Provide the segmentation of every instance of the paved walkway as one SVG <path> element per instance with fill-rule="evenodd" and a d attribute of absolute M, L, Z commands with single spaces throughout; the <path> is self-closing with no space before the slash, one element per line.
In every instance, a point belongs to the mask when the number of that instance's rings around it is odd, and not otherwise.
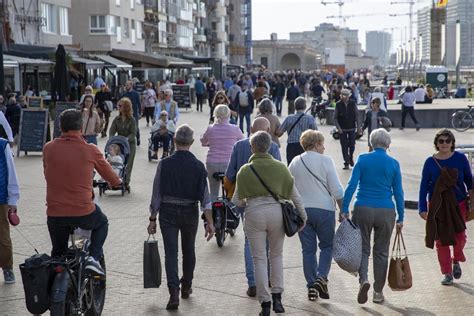
<path fill-rule="evenodd" d="M 463 278 L 452 287 L 440 286 L 441 277 L 435 251 L 424 247 L 424 224 L 414 210 L 407 210 L 404 232 L 414 279 L 414 287 L 406 292 L 393 292 L 387 286 L 385 290 L 386 302 L 382 306 L 370 302 L 362 306 L 355 302 L 358 288 L 357 279 L 332 264 L 329 287 L 331 299 L 326 301 L 309 302 L 306 297 L 306 290 L 302 267 L 301 246 L 297 237 L 286 239 L 284 248 L 285 286 L 283 301 L 288 314 L 305 315 L 472 315 L 474 308 L 474 241 L 470 239 L 466 247 L 467 263 L 463 264 Z M 109 233 L 105 246 L 108 277 L 107 296 L 104 315 L 167 315 L 165 308 L 168 297 L 165 274 L 163 281 L 165 285 L 159 289 L 143 290 L 142 260 L 143 242 L 147 237 L 146 229 L 149 203 L 156 162 L 148 163 L 146 156 L 146 137 L 148 129 L 141 120 L 142 141 L 143 145 L 138 148 L 134 168 L 131 194 L 122 197 L 116 192 L 108 193 L 98 201 L 110 220 Z M 257 315 L 260 309 L 257 301 L 246 296 L 246 285 L 243 254 L 243 232 L 240 226 L 235 237 L 228 240 L 223 248 L 218 248 L 214 239 L 209 242 L 204 241 L 204 229 L 200 225 L 197 242 L 197 265 L 194 284 L 194 292 L 190 300 L 182 300 L 179 311 L 171 315 Z M 51 247 L 46 225 L 45 206 L 45 183 L 42 171 L 42 157 L 38 154 L 32 154 L 26 157 L 15 158 L 22 190 L 19 208 L 22 224 L 18 227 L 40 252 L 49 252 Z M 416 130 L 392 131 L 393 143 L 389 152 L 400 161 L 403 174 L 403 183 L 407 198 L 416 199 L 422 165 L 426 157 L 433 153 L 432 138 L 436 130 Z M 17 284 L 6 286 L 0 281 L 0 315 L 27 315 L 18 264 L 33 253 L 33 249 L 17 230 L 12 229 Z M 342 170 L 342 160 L 339 143 L 329 136 L 329 127 L 324 126 L 320 128 L 326 136 L 326 153 L 334 158 L 343 184 L 347 183 L 350 173 Z M 194 127 L 196 139 L 205 129 L 209 114 L 189 111 L 182 114 L 180 123 L 188 123 Z M 457 143 L 474 143 L 474 129 L 464 133 L 456 133 Z M 207 151 L 197 139 L 191 150 L 204 162 Z M 367 150 L 367 141 L 365 137 L 357 143 L 357 154 Z M 474 223 L 468 223 L 468 234 L 474 235 Z M 157 235 L 163 260 L 162 235 Z M 102 149 L 106 142 L 101 138 L 99 145 Z M 285 156 L 284 145 L 281 156 Z"/>

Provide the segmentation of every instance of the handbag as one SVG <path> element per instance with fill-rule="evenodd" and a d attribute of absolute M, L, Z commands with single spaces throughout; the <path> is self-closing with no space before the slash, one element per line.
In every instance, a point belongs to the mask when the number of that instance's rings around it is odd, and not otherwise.
<path fill-rule="evenodd" d="M 393 291 L 403 291 L 408 289 L 412 287 L 412 275 L 410 266 L 402 233 L 401 231 L 397 231 L 395 237 L 392 249 L 392 257 L 390 261 L 388 275 L 388 283 L 390 287 Z M 402 244 L 405 255 L 403 259 L 401 253 L 401 248 L 400 244 Z"/>
<path fill-rule="evenodd" d="M 158 243 L 155 239 L 153 234 L 153 240 L 150 240 L 150 234 L 147 239 L 144 243 L 143 266 L 144 288 L 159 288 L 161 284 L 162 278 L 162 269 L 160 257 L 158 249 Z"/>
<path fill-rule="evenodd" d="M 346 219 L 341 223 L 336 231 L 334 240 L 333 257 L 340 268 L 350 273 L 357 275 L 359 270 L 362 258 L 362 238 L 360 230 L 350 219 Z"/>
<path fill-rule="evenodd" d="M 252 165 L 250 165 L 251 170 L 256 176 L 261 183 L 265 188 L 278 203 L 280 203 L 282 210 L 283 223 L 285 234 L 289 237 L 294 236 L 303 225 L 304 223 L 303 219 L 300 216 L 298 212 L 292 202 L 288 200 L 279 199 L 277 195 L 272 192 L 269 188 L 263 181 L 256 171 Z"/>

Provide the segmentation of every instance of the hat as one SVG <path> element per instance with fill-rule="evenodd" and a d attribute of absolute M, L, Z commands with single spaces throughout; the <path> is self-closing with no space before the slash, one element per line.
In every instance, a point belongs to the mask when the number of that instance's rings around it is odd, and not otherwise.
<path fill-rule="evenodd" d="M 342 89 L 341 94 L 342 95 L 349 96 L 351 95 L 351 91 L 347 89 Z"/>

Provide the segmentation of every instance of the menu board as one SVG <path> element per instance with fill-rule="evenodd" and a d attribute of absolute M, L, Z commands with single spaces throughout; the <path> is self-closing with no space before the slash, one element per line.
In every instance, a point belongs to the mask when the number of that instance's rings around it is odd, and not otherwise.
<path fill-rule="evenodd" d="M 42 109 L 43 107 L 43 98 L 39 97 L 29 97 L 28 100 L 28 108 L 31 109 Z"/>
<path fill-rule="evenodd" d="M 54 125 L 53 138 L 58 138 L 61 134 L 60 125 L 60 121 L 59 119 L 62 112 L 68 109 L 78 109 L 78 103 L 74 102 L 56 102 L 55 112 L 56 112 L 54 119 Z"/>
<path fill-rule="evenodd" d="M 183 108 L 190 108 L 191 106 L 191 102 L 190 85 L 188 84 L 174 84 L 173 86 L 172 84 L 173 96 L 173 100 L 178 103 L 178 107 Z"/>
<path fill-rule="evenodd" d="M 19 156 L 21 151 L 28 152 L 42 152 L 46 139 L 48 120 L 49 122 L 48 110 L 38 110 L 24 109 L 21 113 L 20 121 L 19 134 L 19 140 L 17 148 L 17 156 Z"/>

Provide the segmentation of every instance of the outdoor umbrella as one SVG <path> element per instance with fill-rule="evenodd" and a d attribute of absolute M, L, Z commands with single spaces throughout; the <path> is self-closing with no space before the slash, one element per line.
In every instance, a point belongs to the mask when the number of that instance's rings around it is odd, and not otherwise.
<path fill-rule="evenodd" d="M 59 44 L 55 54 L 56 63 L 54 69 L 54 75 L 52 87 L 52 99 L 60 101 L 66 101 L 66 97 L 68 86 L 68 77 L 66 61 L 66 53 L 63 45 Z"/>

